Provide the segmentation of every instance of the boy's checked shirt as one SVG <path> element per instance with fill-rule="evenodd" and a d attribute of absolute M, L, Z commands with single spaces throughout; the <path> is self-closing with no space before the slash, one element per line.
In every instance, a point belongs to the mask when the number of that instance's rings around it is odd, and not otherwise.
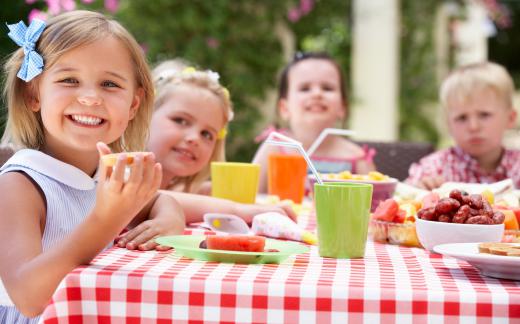
<path fill-rule="evenodd" d="M 417 163 L 413 163 L 409 170 L 409 175 L 405 182 L 416 183 L 424 177 L 442 176 L 446 182 L 491 183 L 506 179 L 511 178 L 516 188 L 520 188 L 520 150 L 505 149 L 500 163 L 495 170 L 490 172 L 482 170 L 475 159 L 458 147 L 452 147 L 431 154 L 423 158 Z"/>

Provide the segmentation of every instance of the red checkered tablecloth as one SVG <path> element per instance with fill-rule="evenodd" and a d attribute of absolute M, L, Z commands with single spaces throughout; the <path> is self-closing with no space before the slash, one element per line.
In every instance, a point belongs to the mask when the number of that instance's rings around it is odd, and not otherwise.
<path fill-rule="evenodd" d="M 345 323 L 436 323 L 440 322 L 457 323 L 520 322 L 520 282 L 483 277 L 474 267 L 462 261 L 429 253 L 423 249 L 381 244 L 368 241 L 365 258 L 350 260 L 320 258 L 316 246 L 309 253 L 291 257 L 280 264 L 254 265 L 231 264 L 199 261 L 176 256 L 168 252 L 144 252 L 113 248 L 101 253 L 90 265 L 77 268 L 63 280 L 42 316 L 43 323 L 86 322 L 126 323 L 185 322 L 224 322 L 243 323 L 258 322 L 281 323 Z"/>

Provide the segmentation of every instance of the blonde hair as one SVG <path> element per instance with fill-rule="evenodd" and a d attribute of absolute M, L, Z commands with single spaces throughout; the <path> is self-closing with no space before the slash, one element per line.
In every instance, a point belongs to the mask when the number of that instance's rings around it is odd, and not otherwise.
<path fill-rule="evenodd" d="M 153 107 L 153 85 L 150 72 L 142 49 L 130 33 L 116 21 L 96 12 L 78 10 L 65 13 L 54 17 L 49 20 L 45 29 L 36 44 L 35 49 L 44 59 L 44 69 L 50 68 L 62 55 L 71 50 L 108 37 L 113 37 L 119 40 L 128 50 L 135 70 L 136 86 L 143 89 L 144 95 L 139 106 L 135 117 L 131 120 L 122 136 L 109 146 L 114 152 L 143 150 L 148 136 L 148 129 Z M 40 113 L 32 111 L 27 103 L 27 99 L 36 92 L 39 76 L 27 83 L 16 76 L 24 57 L 23 49 L 19 48 L 10 57 L 3 68 L 7 76 L 4 91 L 8 106 L 8 117 L 6 127 L 2 141 L 6 144 L 10 142 L 18 146 L 35 149 L 40 149 L 44 143 L 44 129 Z"/>
<path fill-rule="evenodd" d="M 225 122 L 224 128 L 220 131 L 211 156 L 210 161 L 225 161 L 225 134 L 228 122 L 232 120 L 233 116 L 233 109 L 228 90 L 219 83 L 218 76 L 215 72 L 196 70 L 192 67 L 189 67 L 189 62 L 179 59 L 163 61 L 152 71 L 155 88 L 155 95 L 154 110 L 159 109 L 169 97 L 174 90 L 181 85 L 186 86 L 192 86 L 200 89 L 204 89 L 215 95 L 220 100 L 223 115 Z M 210 175 L 210 162 L 202 170 L 192 176 L 174 178 L 168 189 L 178 189 L 185 192 L 197 192 L 203 182 L 209 179 Z"/>
<path fill-rule="evenodd" d="M 464 101 L 468 100 L 475 92 L 487 89 L 494 91 L 499 98 L 509 108 L 513 108 L 513 102 L 514 84 L 512 78 L 505 68 L 498 64 L 490 62 L 484 62 L 467 65 L 459 68 L 450 73 L 446 79 L 442 83 L 439 94 L 441 103 L 446 109 L 449 101 L 454 99 Z"/>

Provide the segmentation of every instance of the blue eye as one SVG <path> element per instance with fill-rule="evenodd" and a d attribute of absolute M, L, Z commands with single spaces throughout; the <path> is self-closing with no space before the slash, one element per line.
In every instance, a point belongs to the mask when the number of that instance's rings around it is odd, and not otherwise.
<path fill-rule="evenodd" d="M 183 125 L 183 126 L 188 124 L 187 120 L 183 118 L 179 117 L 175 117 L 171 119 L 171 120 L 177 124 L 182 125 Z"/>
<path fill-rule="evenodd" d="M 67 78 L 63 79 L 57 82 L 62 83 L 71 84 L 75 84 L 79 83 L 76 79 L 72 78 Z"/>
<path fill-rule="evenodd" d="M 114 82 L 110 81 L 106 80 L 108 81 L 103 81 L 102 84 L 103 87 L 119 87 L 119 85 Z"/>

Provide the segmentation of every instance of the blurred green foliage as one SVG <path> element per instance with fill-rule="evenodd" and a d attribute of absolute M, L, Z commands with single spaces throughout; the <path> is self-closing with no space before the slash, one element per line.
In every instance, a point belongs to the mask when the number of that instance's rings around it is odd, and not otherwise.
<path fill-rule="evenodd" d="M 212 1 L 196 0 L 187 2 L 182 0 L 158 0 L 154 1 L 122 1 L 116 17 L 125 25 L 146 48 L 148 57 L 153 64 L 169 58 L 181 57 L 190 61 L 200 68 L 209 69 L 219 72 L 221 76 L 221 81 L 230 91 L 235 111 L 235 118 L 230 125 L 227 147 L 228 160 L 239 161 L 250 161 L 258 146 L 252 144 L 257 131 L 257 123 L 263 123 L 258 103 L 264 102 L 267 91 L 277 86 L 277 75 L 285 64 L 281 39 L 276 30 L 277 24 L 283 24 L 295 34 L 297 50 L 326 50 L 336 57 L 347 72 L 349 67 L 349 54 L 350 39 L 346 36 L 348 32 L 347 19 L 350 6 L 349 1 L 342 0 L 312 1 L 313 9 L 295 22 L 288 21 L 287 15 L 290 8 L 299 8 L 303 1 L 295 0 L 240 1 L 232 0 L 216 0 Z"/>
<path fill-rule="evenodd" d="M 400 108 L 399 133 L 400 140 L 419 141 L 426 141 L 436 145 L 439 140 L 439 135 L 430 113 L 423 111 L 424 103 L 435 102 L 437 98 L 438 83 L 435 72 L 436 61 L 433 35 L 436 9 L 441 1 L 435 0 L 424 0 L 420 1 L 410 0 L 402 0 L 401 4 L 400 77 L 401 82 L 400 86 L 399 103 Z"/>
<path fill-rule="evenodd" d="M 285 63 L 282 43 L 276 28 L 280 23 L 294 34 L 296 42 L 294 51 L 300 50 L 327 51 L 339 62 L 346 76 L 350 76 L 351 20 L 351 0 L 266 0 L 262 1 L 236 0 L 153 0 L 121 0 L 115 18 L 122 22 L 143 46 L 152 65 L 166 59 L 181 57 L 190 61 L 200 68 L 215 70 L 220 73 L 222 83 L 230 90 L 235 109 L 235 119 L 231 124 L 228 139 L 228 160 L 247 161 L 251 159 L 257 146 L 252 144 L 259 124 L 265 124 L 258 109 L 260 103 L 264 101 L 267 91 L 277 87 L 277 77 Z M 426 102 L 436 100 L 437 83 L 434 72 L 434 54 L 433 35 L 434 13 L 441 0 L 401 0 L 401 47 L 400 138 L 406 140 L 425 140 L 436 143 L 439 137 L 432 122 L 419 108 Z M 22 0 L 4 2 L 0 17 L 6 22 L 27 21 L 28 12 L 33 8 L 45 9 L 45 3 L 41 0 L 29 6 Z M 16 47 L 4 32 L 0 34 L 0 54 L 4 57 Z M 79 8 L 106 12 L 102 0 L 96 0 L 91 5 L 76 1 Z M 298 19 L 289 19 L 289 11 L 300 9 Z M 302 11 L 304 4 L 308 9 Z"/>

